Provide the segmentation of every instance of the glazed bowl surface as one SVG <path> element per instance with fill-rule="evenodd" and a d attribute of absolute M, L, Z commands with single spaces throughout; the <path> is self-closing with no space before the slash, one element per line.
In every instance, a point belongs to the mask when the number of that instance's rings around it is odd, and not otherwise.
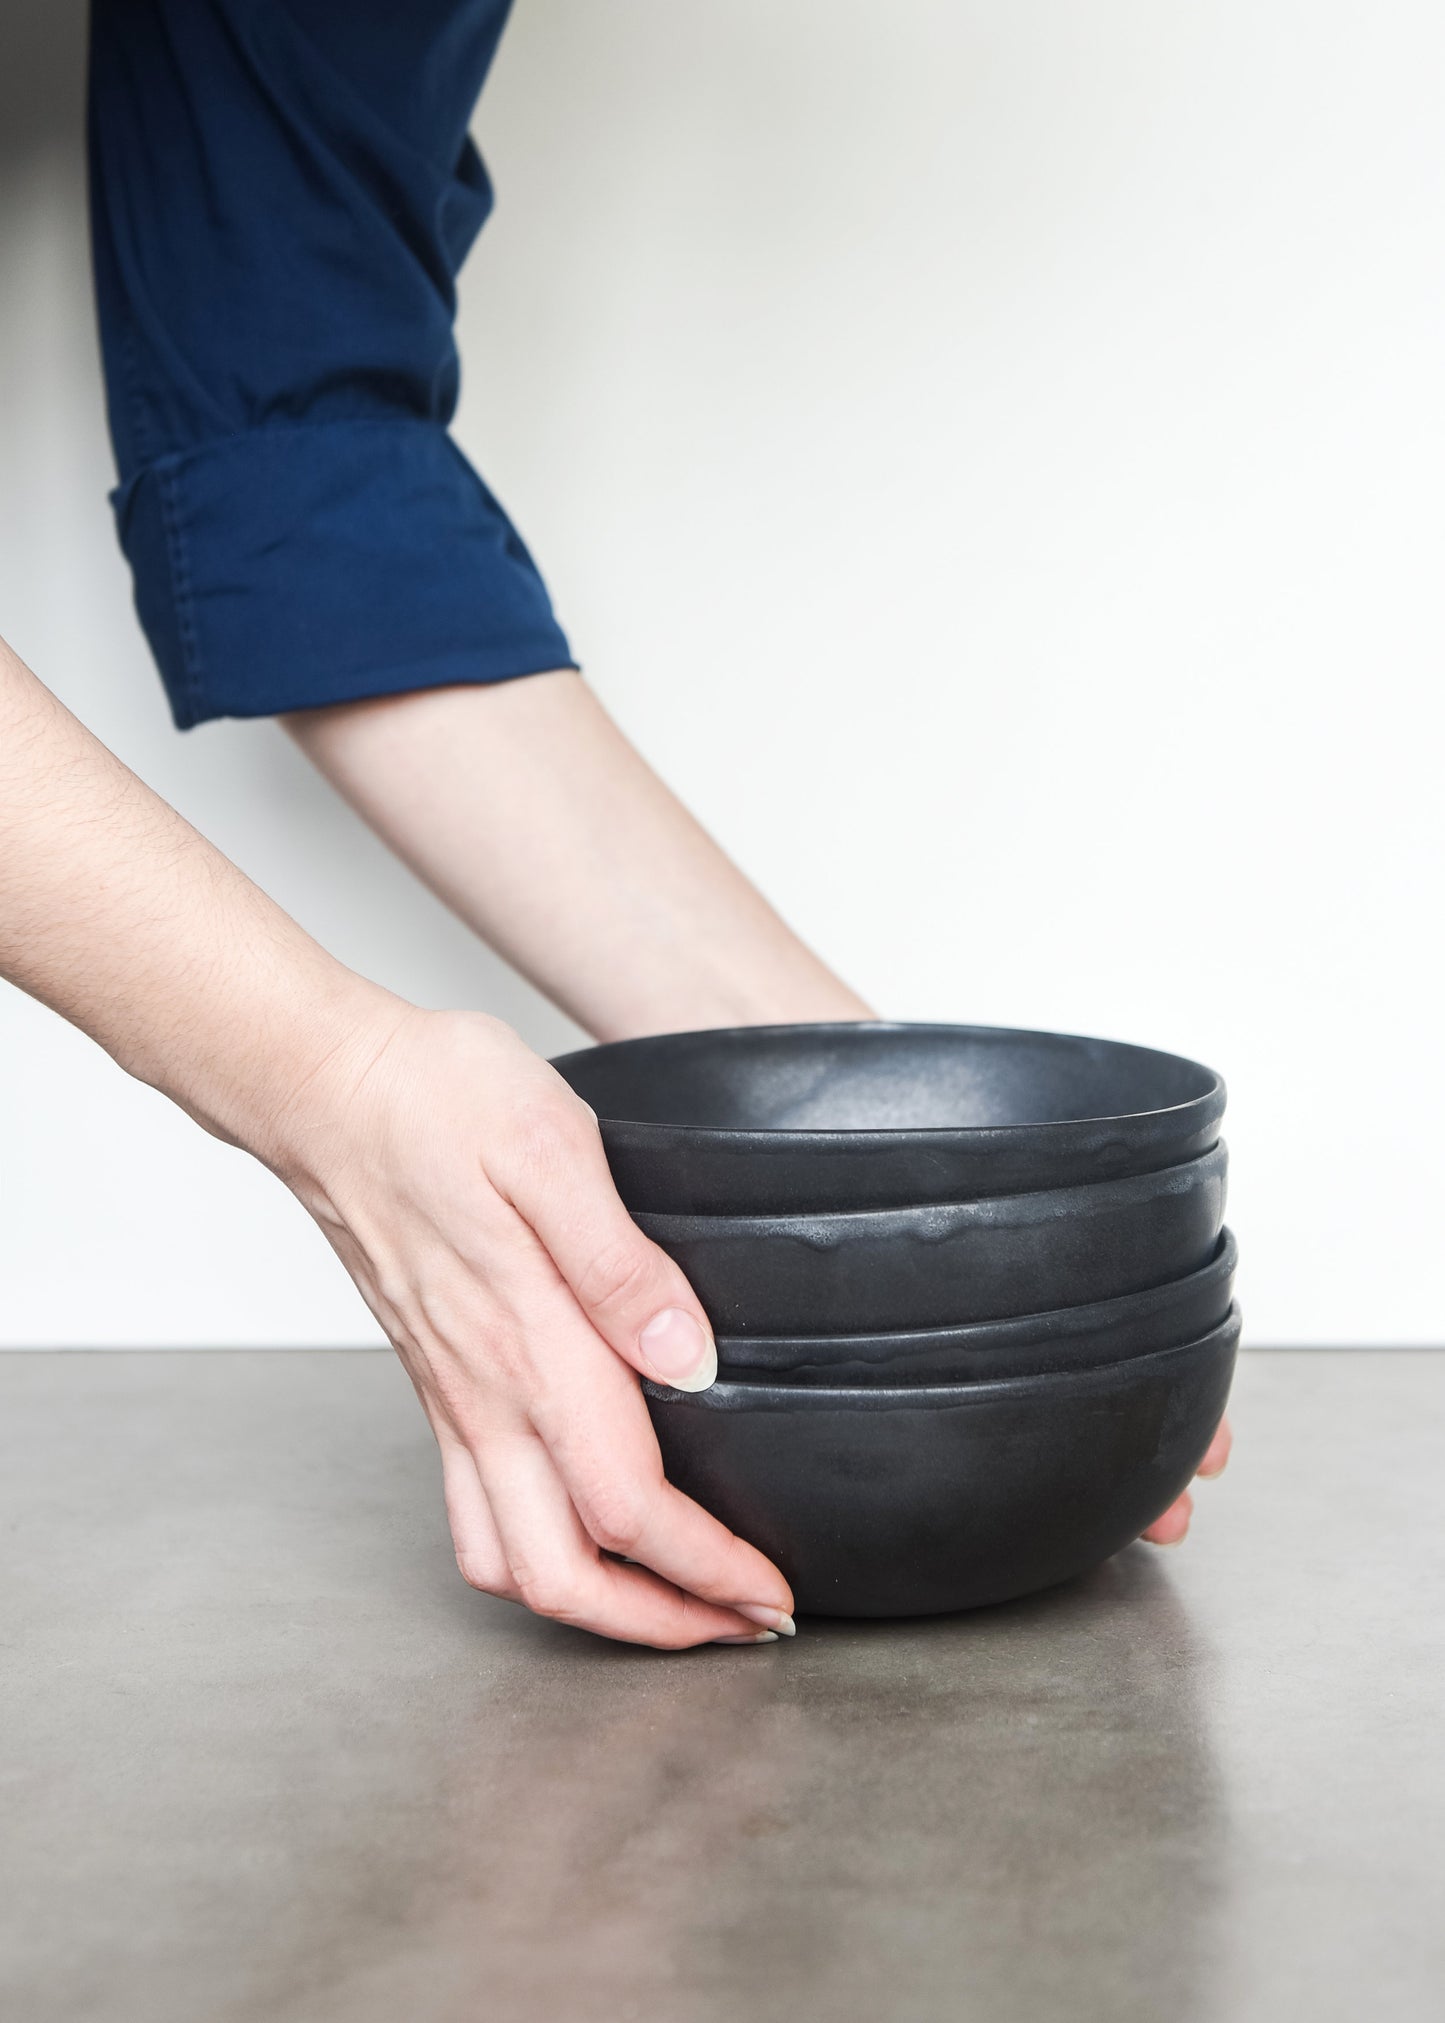
<path fill-rule="evenodd" d="M 1119 1298 L 1198 1272 L 1211 1262 L 1223 1227 L 1228 1153 L 1222 1142 L 1200 1157 L 1160 1171 L 1054 1190 L 885 1210 L 836 1211 L 780 1216 L 689 1216 L 633 1211 L 638 1227 L 680 1264 L 719 1336 L 851 1335 L 953 1327 Z"/>
<path fill-rule="evenodd" d="M 790 1384 L 831 1386 L 935 1384 L 988 1381 L 1093 1367 L 1186 1344 L 1215 1329 L 1226 1317 L 1232 1303 L 1238 1251 L 1231 1231 L 1222 1231 L 1213 1257 L 1203 1269 L 1162 1285 L 1115 1299 L 1005 1319 L 923 1330 L 836 1335 L 731 1336 L 717 1338 L 720 1373 L 724 1378 L 773 1379 Z"/>
<path fill-rule="evenodd" d="M 865 1617 L 935 1614 L 988 1605 L 1052 1586 L 1098 1565 L 1138 1537 L 1188 1486 L 1226 1407 L 1240 1331 L 1238 1311 L 1232 1308 L 1224 1323 L 1194 1343 L 1087 1369 L 952 1386 L 831 1388 L 764 1381 L 720 1381 L 697 1395 L 644 1386 L 669 1480 L 775 1561 L 790 1582 L 800 1612 Z"/>
<path fill-rule="evenodd" d="M 1179 1056 L 1110 1040 L 1002 1028 L 864 1022 L 722 1029 L 624 1040 L 560 1056 L 553 1065 L 597 1114 L 614 1180 L 630 1209 L 672 1213 L 729 1214 L 899 1207 L 1058 1188 L 1159 1170 L 1198 1157 L 1217 1142 L 1225 1105 L 1224 1083 L 1214 1071 Z"/>

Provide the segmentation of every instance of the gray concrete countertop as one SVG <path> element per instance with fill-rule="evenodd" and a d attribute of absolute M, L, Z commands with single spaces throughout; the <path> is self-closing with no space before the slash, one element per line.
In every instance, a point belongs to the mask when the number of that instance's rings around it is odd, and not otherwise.
<path fill-rule="evenodd" d="M 49 1354 L 0 1356 L 0 2011 L 22 2023 L 612 2023 L 728 2019 L 998 2023 L 1265 2023 L 1439 2018 L 1445 2011 L 1445 1354 L 1247 1356 L 1236 1387 L 1237 1456 L 1223 1482 L 1201 1488 L 1194 1537 L 1177 1553 L 1138 1547 L 1071 1588 L 969 1617 L 893 1625 L 803 1624 L 795 1643 L 667 1657 L 604 1645 L 471 1594 L 450 1564 L 430 1441 L 401 1372 L 381 1353 Z"/>

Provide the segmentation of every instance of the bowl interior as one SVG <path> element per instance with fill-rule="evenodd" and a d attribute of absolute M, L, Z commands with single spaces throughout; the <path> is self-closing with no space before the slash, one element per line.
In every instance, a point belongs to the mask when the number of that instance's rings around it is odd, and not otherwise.
<path fill-rule="evenodd" d="M 1171 1110 L 1212 1097 L 1220 1083 L 1213 1071 L 1182 1058 L 1135 1045 L 1081 1037 L 993 1028 L 879 1023 L 731 1029 L 623 1041 L 562 1057 L 554 1065 L 603 1120 L 721 1131 L 849 1132 L 987 1129 L 1128 1116 Z"/>

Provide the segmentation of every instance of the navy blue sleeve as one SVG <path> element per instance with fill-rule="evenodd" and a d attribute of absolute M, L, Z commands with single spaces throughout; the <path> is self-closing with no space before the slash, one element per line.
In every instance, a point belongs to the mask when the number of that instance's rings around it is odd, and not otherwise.
<path fill-rule="evenodd" d="M 120 478 L 113 501 L 141 615 L 180 726 L 458 683 L 483 683 L 574 664 L 536 567 L 509 519 L 447 434 L 456 403 L 455 276 L 491 206 L 491 188 L 467 127 L 507 14 L 509 0 L 92 0 L 90 122 L 93 249 L 108 406 Z"/>

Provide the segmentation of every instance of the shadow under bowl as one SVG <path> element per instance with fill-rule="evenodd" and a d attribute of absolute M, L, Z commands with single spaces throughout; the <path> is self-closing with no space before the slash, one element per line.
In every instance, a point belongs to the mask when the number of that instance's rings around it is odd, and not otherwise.
<path fill-rule="evenodd" d="M 566 1054 L 552 1064 L 597 1114 L 614 1180 L 628 1208 L 670 1213 L 729 1214 L 899 1207 L 1058 1188 L 1156 1170 L 1195 1158 L 1216 1143 L 1225 1106 L 1225 1085 L 1215 1072 L 1189 1060 L 1143 1047 L 1079 1036 L 983 1027 L 878 1022 L 737 1028 L 636 1038 Z"/>
<path fill-rule="evenodd" d="M 1227 1155 L 1222 1143 L 1194 1160 L 1154 1173 L 1057 1190 L 912 1208 L 765 1217 L 713 1217 L 633 1213 L 638 1226 L 682 1267 L 718 1335 L 816 1335 L 945 1328 L 1118 1298 L 1198 1272 L 1211 1261 L 1223 1226 Z"/>
<path fill-rule="evenodd" d="M 1188 1486 L 1226 1407 L 1240 1333 L 1238 1310 L 1195 1343 L 1086 1370 L 956 1386 L 827 1388 L 732 1380 L 691 1395 L 644 1385 L 668 1480 L 772 1559 L 790 1582 L 799 1612 L 862 1617 L 929 1615 L 993 1604 L 1057 1584 L 1103 1562 L 1139 1536 Z"/>
<path fill-rule="evenodd" d="M 973 1383 L 1093 1367 L 1190 1343 L 1223 1323 L 1232 1303 L 1238 1250 L 1232 1232 L 1224 1230 L 1210 1262 L 1203 1269 L 1166 1284 L 1115 1299 L 1000 1320 L 934 1329 L 840 1335 L 719 1336 L 716 1343 L 722 1378 L 773 1379 L 792 1385 L 840 1386 Z"/>

